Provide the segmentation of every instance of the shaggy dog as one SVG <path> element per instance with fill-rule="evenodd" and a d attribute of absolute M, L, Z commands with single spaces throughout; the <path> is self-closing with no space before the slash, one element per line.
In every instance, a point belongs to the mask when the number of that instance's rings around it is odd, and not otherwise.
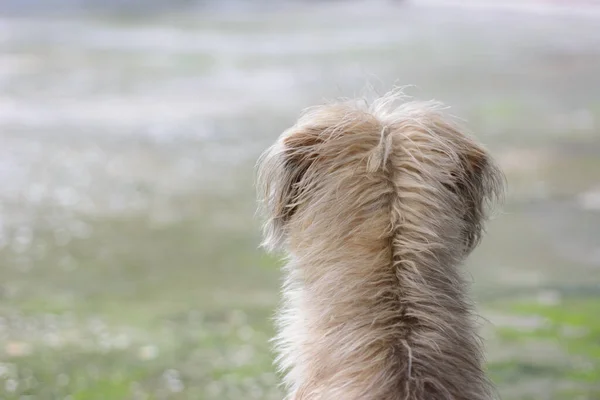
<path fill-rule="evenodd" d="M 465 134 L 440 111 L 439 104 L 431 102 L 403 102 L 398 94 L 390 93 L 369 105 L 349 102 L 339 102 L 311 108 L 264 153 L 258 163 L 258 184 L 262 208 L 266 217 L 264 245 L 270 250 L 285 249 L 289 255 L 285 268 L 284 305 L 278 315 L 277 362 L 283 372 L 289 400 L 483 400 L 495 399 L 495 390 L 485 375 L 482 347 L 474 325 L 471 303 L 466 294 L 467 285 L 459 266 L 479 242 L 489 206 L 502 194 L 504 178 L 485 150 Z"/>

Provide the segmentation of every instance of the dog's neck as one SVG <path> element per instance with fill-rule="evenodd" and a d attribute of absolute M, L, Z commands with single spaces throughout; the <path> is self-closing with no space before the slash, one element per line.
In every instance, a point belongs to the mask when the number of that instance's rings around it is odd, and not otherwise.
<path fill-rule="evenodd" d="M 482 351 L 471 320 L 470 305 L 464 293 L 466 285 L 459 270 L 453 249 L 443 245 L 423 245 L 428 227 L 410 223 L 410 215 L 405 215 L 403 229 L 383 239 L 379 233 L 386 227 L 385 217 L 373 217 L 363 223 L 360 230 L 341 238 L 297 234 L 296 253 L 287 268 L 286 308 L 280 319 L 280 334 L 278 338 L 281 365 L 290 371 L 287 378 L 294 387 L 295 400 L 326 400 L 333 399 L 356 400 L 424 400 L 428 399 L 479 400 L 494 398 L 482 368 Z"/>

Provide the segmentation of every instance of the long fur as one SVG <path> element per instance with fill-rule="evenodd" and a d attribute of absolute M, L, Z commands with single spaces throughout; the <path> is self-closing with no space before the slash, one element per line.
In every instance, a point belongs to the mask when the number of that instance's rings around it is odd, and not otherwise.
<path fill-rule="evenodd" d="M 459 129 L 435 102 L 402 102 L 399 94 L 391 93 L 370 104 L 339 102 L 311 108 L 262 155 L 258 167 L 258 185 L 263 213 L 266 217 L 264 245 L 270 250 L 285 249 L 289 256 L 285 267 L 284 302 L 278 315 L 277 362 L 283 373 L 289 400 L 487 400 L 495 398 L 495 392 L 485 374 L 482 347 L 474 325 L 471 303 L 466 295 L 467 285 L 459 265 L 479 242 L 489 206 L 502 194 L 503 178 L 486 151 Z"/>

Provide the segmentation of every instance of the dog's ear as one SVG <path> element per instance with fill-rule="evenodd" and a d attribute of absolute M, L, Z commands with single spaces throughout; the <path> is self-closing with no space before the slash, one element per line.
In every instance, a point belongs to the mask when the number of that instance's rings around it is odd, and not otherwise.
<path fill-rule="evenodd" d="M 303 184 L 303 179 L 311 166 L 317 157 L 318 151 L 318 146 L 322 143 L 322 139 L 319 135 L 319 131 L 309 128 L 305 128 L 294 132 L 283 140 L 284 148 L 284 167 L 288 176 L 287 188 L 284 188 L 284 195 L 281 199 L 282 214 L 283 222 L 288 222 L 295 213 L 302 200 L 303 189 L 307 188 Z"/>
<path fill-rule="evenodd" d="M 322 140 L 319 135 L 319 131 L 315 129 L 294 127 L 282 135 L 279 141 L 262 156 L 258 165 L 258 181 L 259 195 L 262 199 L 262 209 L 267 218 L 264 228 L 265 239 L 262 245 L 272 250 L 280 246 L 285 238 L 288 224 L 298 209 L 302 201 L 304 189 L 303 179 L 318 154 L 317 149 Z"/>
<path fill-rule="evenodd" d="M 466 252 L 470 252 L 479 244 L 483 231 L 483 226 L 489 211 L 489 206 L 501 197 L 503 185 L 503 179 L 502 175 L 487 153 L 478 146 L 468 146 L 460 157 L 461 171 L 457 176 L 455 187 L 464 205 L 465 238 Z"/>

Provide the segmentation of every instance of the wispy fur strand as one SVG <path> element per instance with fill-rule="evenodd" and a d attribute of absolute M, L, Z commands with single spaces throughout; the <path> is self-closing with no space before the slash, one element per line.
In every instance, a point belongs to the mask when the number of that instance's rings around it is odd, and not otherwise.
<path fill-rule="evenodd" d="M 467 284 L 459 267 L 480 240 L 488 209 L 502 195 L 503 177 L 486 151 L 449 119 L 436 102 L 403 102 L 398 93 L 390 93 L 369 105 L 344 101 L 311 108 L 264 153 L 258 164 L 258 186 L 262 209 L 266 219 L 264 244 L 269 250 L 285 249 L 288 254 L 283 291 L 284 303 L 278 315 L 277 362 L 282 371 L 290 400 L 491 400 L 496 394 L 485 374 L 483 351 L 474 324 Z"/>

